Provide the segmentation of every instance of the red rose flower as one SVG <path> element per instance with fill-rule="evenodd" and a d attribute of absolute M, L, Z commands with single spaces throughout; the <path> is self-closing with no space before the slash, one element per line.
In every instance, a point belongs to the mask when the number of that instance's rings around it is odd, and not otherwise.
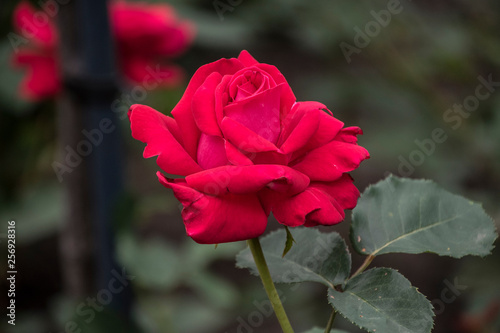
<path fill-rule="evenodd" d="M 165 58 L 170 59 L 184 53 L 192 42 L 195 34 L 195 27 L 191 22 L 179 20 L 173 8 L 165 4 L 149 4 L 145 2 L 133 2 L 117 1 L 111 3 L 110 10 L 112 31 L 116 39 L 118 57 L 123 73 L 131 80 L 135 82 L 141 82 L 151 74 L 148 68 L 162 73 L 162 85 L 167 86 L 175 86 L 181 83 L 184 77 L 182 69 L 174 64 L 161 64 L 159 69 L 155 66 Z"/>
<path fill-rule="evenodd" d="M 57 65 L 57 58 L 56 49 L 58 42 L 58 36 L 57 31 L 53 22 L 47 21 L 44 25 L 34 21 L 36 13 L 33 7 L 27 2 L 23 1 L 19 3 L 14 12 L 13 23 L 15 29 L 26 39 L 31 41 L 30 47 L 22 48 L 14 53 L 13 59 L 15 66 L 26 67 L 28 71 L 19 88 L 20 94 L 24 99 L 37 100 L 53 96 L 59 91 L 61 86 L 60 77 Z M 39 14 L 46 16 L 45 13 L 39 12 Z"/>
<path fill-rule="evenodd" d="M 188 235 L 200 243 L 221 243 L 248 239 L 260 236 L 265 230 L 271 210 L 279 222 L 288 226 L 332 225 L 344 220 L 344 209 L 352 209 L 356 204 L 359 193 L 347 172 L 357 169 L 361 161 L 369 157 L 368 151 L 357 145 L 356 135 L 362 133 L 358 127 L 343 128 L 343 123 L 333 117 L 323 104 L 316 102 L 295 102 L 295 96 L 283 76 L 276 67 L 258 62 L 245 50 L 236 59 L 222 59 L 199 68 L 192 78 L 183 96 L 172 112 L 172 119 L 146 106 L 133 104 L 129 112 L 133 137 L 147 144 L 143 157 L 158 156 L 157 164 L 167 173 L 186 177 L 179 179 L 171 179 L 158 172 L 160 183 L 173 190 L 176 197 L 184 206 L 182 214 Z"/>
<path fill-rule="evenodd" d="M 118 61 L 123 73 L 131 82 L 140 83 L 153 72 L 161 74 L 161 85 L 166 86 L 173 86 L 179 84 L 183 78 L 183 72 L 177 65 L 161 63 L 163 59 L 170 59 L 183 53 L 192 42 L 194 35 L 194 26 L 189 22 L 179 20 L 171 7 L 165 4 L 148 4 L 144 2 L 133 2 L 118 1 L 110 3 L 110 19 L 111 29 L 116 41 Z M 48 15 L 42 11 L 36 11 L 27 1 L 22 1 L 16 8 L 14 15 L 14 27 L 23 37 L 31 42 L 29 47 L 23 47 L 14 54 L 14 65 L 28 68 L 28 73 L 21 84 L 20 95 L 33 101 L 55 96 L 61 90 L 61 77 L 58 65 L 57 49 L 59 40 L 57 30 L 54 23 L 48 19 Z M 37 16 L 47 18 L 47 22 L 37 22 Z"/>

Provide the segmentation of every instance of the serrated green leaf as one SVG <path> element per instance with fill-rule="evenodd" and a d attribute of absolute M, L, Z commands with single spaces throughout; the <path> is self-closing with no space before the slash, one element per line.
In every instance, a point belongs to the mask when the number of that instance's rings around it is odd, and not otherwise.
<path fill-rule="evenodd" d="M 324 333 L 325 331 L 326 330 L 321 328 L 315 327 L 303 333 Z M 341 330 L 333 329 L 329 332 L 332 333 L 348 333 L 348 332 Z"/>
<path fill-rule="evenodd" d="M 279 230 L 271 233 L 261 239 L 261 244 L 272 278 L 274 282 L 291 283 L 308 281 L 319 282 L 331 287 L 344 282 L 348 276 L 351 268 L 351 256 L 344 241 L 338 233 L 322 233 L 315 229 L 307 228 L 295 228 L 293 232 L 296 244 L 285 257 L 282 257 L 282 243 L 286 236 L 285 230 Z M 239 253 L 236 257 L 238 268 L 249 268 L 253 274 L 259 275 L 250 250 L 247 248 Z"/>
<path fill-rule="evenodd" d="M 343 292 L 329 288 L 329 302 L 340 314 L 358 326 L 370 332 L 413 333 L 422 333 L 431 332 L 433 324 L 433 313 L 431 303 L 420 293 L 410 283 L 405 277 L 393 269 L 385 268 L 374 268 L 355 277 L 348 281 Z"/>
<path fill-rule="evenodd" d="M 457 258 L 467 255 L 474 255 L 485 256 L 493 249 L 493 243 L 496 238 L 495 226 L 492 220 L 484 211 L 480 204 L 475 203 L 460 196 L 449 193 L 430 180 L 412 180 L 389 176 L 388 178 L 368 188 L 359 199 L 356 207 L 353 211 L 353 221 L 351 227 L 351 240 L 355 248 L 359 253 L 377 255 L 396 252 L 405 253 L 413 253 L 432 252 Z"/>
<path fill-rule="evenodd" d="M 287 226 L 285 226 L 286 236 L 286 240 L 285 247 L 283 251 L 282 257 L 286 257 L 285 256 L 289 251 L 292 247 L 295 240 L 292 235 Z"/>

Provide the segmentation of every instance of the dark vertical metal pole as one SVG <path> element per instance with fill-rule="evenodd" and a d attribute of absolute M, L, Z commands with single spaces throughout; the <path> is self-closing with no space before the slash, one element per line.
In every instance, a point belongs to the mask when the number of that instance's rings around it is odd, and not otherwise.
<path fill-rule="evenodd" d="M 75 302 L 79 302 L 95 292 L 94 269 L 94 241 L 92 236 L 91 215 L 89 211 L 90 203 L 88 180 L 88 159 L 81 159 L 79 163 L 73 163 L 71 172 L 63 174 L 62 183 L 65 194 L 65 208 L 63 225 L 60 236 L 60 251 L 65 294 Z M 84 127 L 82 104 L 76 94 L 66 86 L 57 98 L 58 116 L 58 131 L 62 160 L 67 156 L 67 147 L 74 149 L 84 138 L 81 131 Z M 70 2 L 60 8 L 58 18 L 60 41 L 60 62 L 63 77 L 75 77 L 81 70 L 81 62 L 78 45 L 77 30 L 75 22 L 77 16 L 74 2 Z"/>
<path fill-rule="evenodd" d="M 116 204 L 121 188 L 120 138 L 117 117 L 111 110 L 110 106 L 115 96 L 116 83 L 114 79 L 115 71 L 113 60 L 113 44 L 110 33 L 106 2 L 101 0 L 76 0 L 76 7 L 80 20 L 77 22 L 81 36 L 82 72 L 80 77 L 84 109 L 83 112 L 84 122 L 89 130 L 95 133 L 94 139 L 97 144 L 93 144 L 92 151 L 89 157 L 92 215 L 94 234 L 97 247 L 97 288 L 106 288 L 112 276 L 111 271 L 115 268 L 113 262 L 113 240 L 111 227 L 113 208 Z"/>
<path fill-rule="evenodd" d="M 111 105 L 118 91 L 113 43 L 111 36 L 107 2 L 102 0 L 76 0 L 78 13 L 80 14 L 81 48 L 83 59 L 83 70 L 87 77 L 82 76 L 87 82 L 86 86 L 90 88 L 87 95 L 84 113 L 85 122 L 91 129 L 98 130 L 102 137 L 102 141 L 95 146 L 90 158 L 91 197 L 95 240 L 97 247 L 96 265 L 97 287 L 101 289 L 109 289 L 109 284 L 112 279 L 116 279 L 112 272 L 120 274 L 122 270 L 118 268 L 114 260 L 113 217 L 122 189 L 122 162 L 119 120 L 116 114 L 112 112 Z M 127 302 L 125 300 L 127 293 L 123 292 L 114 296 L 112 307 L 121 312 L 128 312 Z"/>
<path fill-rule="evenodd" d="M 103 0 L 74 0 L 74 4 L 70 4 L 67 12 L 74 22 L 70 23 L 76 27 L 72 34 L 73 40 L 61 40 L 75 50 L 70 56 L 70 67 L 66 62 L 66 88 L 77 97 L 72 101 L 80 103 L 84 127 L 78 131 L 86 130 L 85 139 L 91 143 L 91 150 L 85 158 L 88 160 L 88 178 L 91 226 L 94 247 L 95 290 L 108 289 L 111 280 L 116 279 L 115 274 L 122 274 L 122 270 L 118 268 L 114 259 L 114 244 L 112 223 L 116 205 L 122 191 L 122 165 L 120 132 L 118 116 L 111 111 L 111 105 L 118 92 L 115 67 L 113 42 L 110 31 L 107 2 Z M 114 295 L 110 307 L 124 314 L 128 314 L 130 287 Z M 61 29 L 68 29 L 68 25 L 61 25 Z M 76 104 L 72 108 L 79 108 Z"/>

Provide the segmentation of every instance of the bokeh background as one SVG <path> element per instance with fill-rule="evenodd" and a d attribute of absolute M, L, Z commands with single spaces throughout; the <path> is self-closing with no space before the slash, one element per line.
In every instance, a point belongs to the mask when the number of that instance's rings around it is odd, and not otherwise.
<path fill-rule="evenodd" d="M 236 57 L 243 48 L 250 51 L 257 60 L 277 66 L 287 79 L 299 100 L 316 100 L 325 104 L 348 126 L 360 126 L 364 132 L 359 143 L 370 151 L 372 157 L 352 173 L 359 190 L 382 179 L 390 172 L 400 176 L 432 179 L 448 190 L 480 202 L 499 227 L 500 217 L 500 83 L 494 83 L 488 97 L 466 116 L 455 113 L 453 122 L 447 110 L 473 96 L 482 79 L 500 82 L 500 46 L 498 32 L 500 5 L 498 1 L 400 1 L 398 12 L 391 15 L 389 22 L 372 31 L 363 45 L 356 43 L 357 34 L 376 22 L 375 15 L 397 1 L 260 0 L 180 1 L 169 1 L 181 17 L 195 23 L 197 33 L 192 47 L 174 61 L 184 69 L 188 78 L 203 64 L 225 57 Z M 64 280 L 67 275 L 61 254 L 67 205 L 64 185 L 58 181 L 51 164 L 60 156 L 61 144 L 58 134 L 58 98 L 35 103 L 24 100 L 18 94 L 18 85 L 25 72 L 13 68 L 10 60 L 13 49 L 6 36 L 13 31 L 12 14 L 17 1 L 2 1 L 0 15 L 0 219 L 0 284 L 2 288 L 0 308 L 6 308 L 6 232 L 8 219 L 17 221 L 17 308 L 16 327 L 7 324 L 3 315 L 0 330 L 6 332 L 63 332 L 67 322 L 75 319 L 81 332 L 161 332 L 176 333 L 257 332 L 270 333 L 279 331 L 276 319 L 260 306 L 267 299 L 258 278 L 234 267 L 234 255 L 245 246 L 244 242 L 214 246 L 198 245 L 185 235 L 178 203 L 170 192 L 157 182 L 155 161 L 142 159 L 143 144 L 132 139 L 127 119 L 119 123 L 123 153 L 124 182 L 113 225 L 117 263 L 135 277 L 124 293 L 123 301 L 130 305 L 128 314 L 105 306 L 89 324 L 74 314 L 77 308 L 88 297 L 96 297 L 97 290 L 75 298 Z M 500 252 L 497 248 L 490 257 L 455 260 L 434 255 L 386 255 L 376 259 L 373 265 L 394 267 L 404 274 L 435 306 L 435 332 L 500 332 Z M 305 283 L 299 287 L 278 285 L 286 298 L 285 307 L 297 332 L 326 324 L 331 310 L 324 297 L 326 291 L 323 287 Z M 148 91 L 146 100 L 136 101 L 168 114 L 185 90 L 187 80 L 177 88 Z M 339 232 L 348 239 L 349 217 L 342 224 L 323 230 Z M 350 332 L 359 332 L 352 324 L 338 318 L 335 326 Z M 434 129 L 442 129 L 447 137 L 443 142 L 430 142 Z M 357 49 L 346 58 L 346 43 Z M 363 258 L 354 254 L 354 268 L 359 265 Z M 449 294 L 450 284 L 461 285 L 453 294 Z M 272 219 L 268 230 L 280 227 Z M 427 152 L 417 142 L 428 142 L 427 148 Z M 130 92 L 131 86 L 124 86 L 124 93 Z M 87 279 L 94 279 L 90 268 Z"/>

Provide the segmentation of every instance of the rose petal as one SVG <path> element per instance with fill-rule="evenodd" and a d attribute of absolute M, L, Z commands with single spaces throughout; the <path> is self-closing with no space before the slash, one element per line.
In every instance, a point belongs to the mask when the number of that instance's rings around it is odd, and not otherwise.
<path fill-rule="evenodd" d="M 269 190 L 264 190 L 259 193 L 262 205 L 268 214 L 271 210 L 280 223 L 290 226 L 295 226 L 302 225 L 309 227 L 319 225 L 331 225 L 341 222 L 345 216 L 344 209 L 351 209 L 355 207 L 359 196 L 359 191 L 353 184 L 353 180 L 348 174 L 344 174 L 340 179 L 332 182 L 312 182 L 306 190 L 292 197 Z"/>
<path fill-rule="evenodd" d="M 348 174 L 344 174 L 341 178 L 335 181 L 331 182 L 314 182 L 310 184 L 310 186 L 318 189 L 329 195 L 331 200 L 337 202 L 341 209 L 353 209 L 356 205 L 358 199 L 360 195 L 359 190 L 354 186 L 352 177 Z"/>
<path fill-rule="evenodd" d="M 253 165 L 253 162 L 239 150 L 233 145 L 228 141 L 226 139 L 225 144 L 226 156 L 229 162 L 233 164 L 234 165 L 240 166 L 249 165 Z"/>
<path fill-rule="evenodd" d="M 217 120 L 215 108 L 215 92 L 216 88 L 222 79 L 222 77 L 219 73 L 215 72 L 208 76 L 204 83 L 200 86 L 193 96 L 192 109 L 195 121 L 199 129 L 204 133 L 215 136 L 221 136 L 221 132 Z"/>
<path fill-rule="evenodd" d="M 190 154 L 193 159 L 196 158 L 197 146 L 199 140 L 200 132 L 195 122 L 191 106 L 194 93 L 195 93 L 209 75 L 214 72 L 218 72 L 222 75 L 233 74 L 244 67 L 239 60 L 233 58 L 231 59 L 221 59 L 217 61 L 200 67 L 195 73 L 191 79 L 182 97 L 173 110 L 172 114 L 179 126 L 183 131 L 183 140 L 186 151 Z"/>
<path fill-rule="evenodd" d="M 345 128 L 344 128 L 339 132 L 335 138 L 335 140 L 354 144 L 358 142 L 357 135 L 363 134 L 363 131 L 358 127 L 347 127 Z"/>
<path fill-rule="evenodd" d="M 313 211 L 306 216 L 306 221 L 304 224 L 305 227 L 312 227 L 320 225 L 333 225 L 337 224 L 341 222 L 345 219 L 345 212 L 341 208 L 334 200 L 329 203 L 332 205 L 326 205 L 323 208 Z"/>
<path fill-rule="evenodd" d="M 337 210 L 341 217 L 345 217 L 344 209 L 353 209 L 356 205 L 360 194 L 357 188 L 353 185 L 353 181 L 352 177 L 345 173 L 339 180 L 332 182 L 317 182 L 311 183 L 310 188 L 315 188 L 325 193 L 329 197 L 332 204 Z M 324 217 L 325 210 L 319 210 L 314 212 L 313 212 L 307 216 L 307 220 L 304 226 L 309 227 L 318 225 L 333 224 L 331 223 L 324 223 L 329 219 Z M 334 223 L 340 222 L 340 220 Z"/>
<path fill-rule="evenodd" d="M 318 129 L 320 118 L 320 110 L 316 107 L 312 107 L 306 102 L 304 103 L 296 103 L 292 111 L 283 122 L 283 129 L 281 138 L 279 139 L 284 141 L 279 150 L 284 154 L 288 154 L 293 152 L 304 146 L 310 139 Z"/>
<path fill-rule="evenodd" d="M 319 114 L 320 118 L 318 128 L 307 144 L 297 152 L 298 157 L 299 156 L 306 152 L 310 151 L 314 149 L 322 146 L 332 141 L 342 128 L 345 124 L 325 111 L 321 111 Z M 326 109 L 328 112 L 330 110 Z"/>
<path fill-rule="evenodd" d="M 288 83 L 282 73 L 274 66 L 268 64 L 260 63 L 252 57 L 248 51 L 244 50 L 240 53 L 238 58 L 243 64 L 246 67 L 255 66 L 263 70 L 269 74 L 273 78 L 277 85 L 283 84 L 280 103 L 281 107 L 280 112 L 281 117 L 284 118 L 288 113 L 291 109 L 296 100 L 296 98 Z"/>
<path fill-rule="evenodd" d="M 220 124 L 224 118 L 224 114 L 223 110 L 224 106 L 228 104 L 229 99 L 229 95 L 227 92 L 227 88 L 232 78 L 232 75 L 224 75 L 221 81 L 217 86 L 215 90 L 215 111 L 217 123 Z"/>
<path fill-rule="evenodd" d="M 213 244 L 238 241 L 254 238 L 259 236 L 265 231 L 267 224 L 267 216 L 264 211 L 256 194 L 250 194 L 240 195 L 229 193 L 222 196 L 215 197 L 203 194 L 187 186 L 186 183 L 165 178 L 161 173 L 157 173 L 160 181 L 164 186 L 173 190 L 176 197 L 183 205 L 182 217 L 184 221 L 187 234 L 197 242 L 203 244 Z"/>
<path fill-rule="evenodd" d="M 290 161 L 289 156 L 284 154 L 280 152 L 270 151 L 264 152 L 257 152 L 259 153 L 251 152 L 247 152 L 245 153 L 248 158 L 250 158 L 253 164 L 269 164 L 288 165 L 289 161 Z"/>
<path fill-rule="evenodd" d="M 225 138 L 228 140 L 239 149 L 244 151 L 253 152 L 273 151 L 277 151 L 278 149 L 275 145 L 254 132 L 246 127 L 240 123 L 226 116 L 221 123 L 221 129 Z"/>
<path fill-rule="evenodd" d="M 360 146 L 339 141 L 333 141 L 325 145 L 309 152 L 301 159 L 297 163 L 290 165 L 295 169 L 305 174 L 310 177 L 311 181 L 332 181 L 341 177 L 343 173 L 351 171 L 357 168 L 361 162 L 369 157 L 368 151 L 364 148 Z"/>
<path fill-rule="evenodd" d="M 291 88 L 283 75 L 275 66 L 262 63 L 255 65 L 255 66 L 267 72 L 275 81 L 277 85 L 284 84 L 281 93 L 281 98 L 280 103 L 281 107 L 280 112 L 281 118 L 285 118 L 290 111 L 292 107 L 296 101 L 296 98 Z"/>
<path fill-rule="evenodd" d="M 227 92 L 229 93 L 230 101 L 233 103 L 244 100 L 272 88 L 276 87 L 277 85 L 274 79 L 267 73 L 256 66 L 245 67 L 233 75 L 229 84 L 227 87 Z"/>
<path fill-rule="evenodd" d="M 280 85 L 253 96 L 240 102 L 235 102 L 224 107 L 224 114 L 228 117 L 238 122 L 259 135 L 263 138 L 272 143 L 276 143 L 280 132 L 280 115 L 279 110 L 280 96 L 282 85 Z"/>
<path fill-rule="evenodd" d="M 247 50 L 242 50 L 239 55 L 238 58 L 238 60 L 240 60 L 244 66 L 249 67 L 258 64 L 259 62 L 253 58 Z"/>
<path fill-rule="evenodd" d="M 224 143 L 224 139 L 219 136 L 208 135 L 203 132 L 200 137 L 200 141 L 198 147 L 197 160 L 199 165 L 204 169 L 209 169 L 229 164 L 226 156 L 226 152 Z"/>
<path fill-rule="evenodd" d="M 344 219 L 343 210 L 341 213 L 331 201 L 328 195 L 320 190 L 313 187 L 309 187 L 304 191 L 292 197 L 281 197 L 277 196 L 274 198 L 267 197 L 267 200 L 273 200 L 272 209 L 273 214 L 279 223 L 292 227 L 303 225 L 306 223 L 316 223 L 326 225 L 330 225 L 338 223 Z"/>
<path fill-rule="evenodd" d="M 147 158 L 158 155 L 157 164 L 167 173 L 184 176 L 201 171 L 202 169 L 191 157 L 186 151 L 178 139 L 176 139 L 172 133 L 177 131 L 176 129 L 177 125 L 174 119 L 166 116 L 159 112 L 147 106 L 135 104 L 131 106 L 129 113 L 129 117 L 131 124 L 132 136 L 136 139 L 141 141 L 147 143 L 143 156 Z"/>
<path fill-rule="evenodd" d="M 323 104 L 316 102 L 296 102 L 292 107 L 291 111 L 288 113 L 287 117 L 282 120 L 282 130 L 278 144 L 280 147 L 293 131 L 300 123 L 300 121 L 305 114 L 311 111 L 317 111 L 322 109 Z"/>
<path fill-rule="evenodd" d="M 217 196 L 227 193 L 243 194 L 250 193 L 255 193 L 267 186 L 272 189 L 292 195 L 304 190 L 309 184 L 309 179 L 304 175 L 288 167 L 280 165 L 263 165 L 233 166 L 229 165 L 199 172 L 186 177 L 186 181 L 189 186 L 201 192 Z"/>

